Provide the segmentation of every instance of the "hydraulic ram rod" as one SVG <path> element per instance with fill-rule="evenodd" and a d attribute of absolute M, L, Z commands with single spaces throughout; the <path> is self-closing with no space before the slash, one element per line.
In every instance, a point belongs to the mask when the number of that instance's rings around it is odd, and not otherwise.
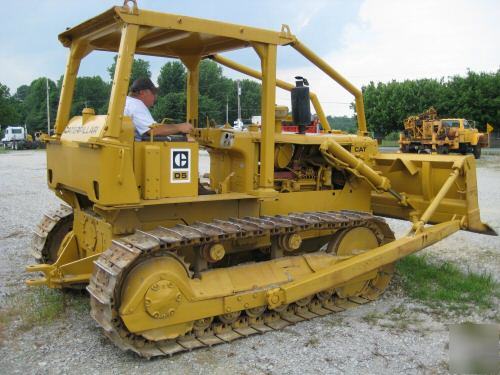
<path fill-rule="evenodd" d="M 321 144 L 320 151 L 328 162 L 335 165 L 335 158 L 343 164 L 354 170 L 366 179 L 375 189 L 380 190 L 387 191 L 397 199 L 402 206 L 407 206 L 408 204 L 406 197 L 391 188 L 391 184 L 388 178 L 381 175 L 362 160 L 358 158 L 348 151 L 337 142 L 332 139 L 330 139 Z"/>
<path fill-rule="evenodd" d="M 320 145 L 320 151 L 331 155 L 352 169 L 357 171 L 361 175 L 367 179 L 370 183 L 378 189 L 385 191 L 388 191 L 391 187 L 390 180 L 386 177 L 382 176 L 374 170 L 362 160 L 358 158 L 339 144 L 339 143 L 332 140 L 328 140 Z"/>

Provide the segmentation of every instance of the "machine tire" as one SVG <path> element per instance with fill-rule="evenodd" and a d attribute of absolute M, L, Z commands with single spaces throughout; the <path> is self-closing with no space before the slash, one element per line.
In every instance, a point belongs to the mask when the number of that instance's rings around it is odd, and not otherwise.
<path fill-rule="evenodd" d="M 459 151 L 462 155 L 466 155 L 468 151 L 469 147 L 470 146 L 466 143 L 460 143 L 459 146 Z"/>
<path fill-rule="evenodd" d="M 475 145 L 477 146 L 473 146 L 473 154 L 475 158 L 476 159 L 480 159 L 481 155 L 481 149 L 480 145 Z"/>
<path fill-rule="evenodd" d="M 418 154 L 431 154 L 431 150 L 430 150 L 426 148 L 422 149 L 420 149 L 418 150 Z"/>
<path fill-rule="evenodd" d="M 417 146 L 414 144 L 410 144 L 408 147 L 408 152 L 411 153 L 418 153 L 418 146 Z"/>
<path fill-rule="evenodd" d="M 449 153 L 449 149 L 447 145 L 441 145 L 443 146 L 438 146 L 437 149 L 437 153 L 440 154 L 447 154 Z"/>

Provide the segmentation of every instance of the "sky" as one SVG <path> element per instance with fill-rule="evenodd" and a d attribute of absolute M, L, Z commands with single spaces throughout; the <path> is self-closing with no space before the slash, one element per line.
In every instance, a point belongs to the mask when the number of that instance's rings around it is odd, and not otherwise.
<path fill-rule="evenodd" d="M 280 30 L 282 24 L 288 24 L 293 34 L 359 88 L 371 82 L 387 82 L 393 80 L 447 77 L 466 74 L 467 70 L 493 72 L 500 68 L 500 2 L 496 0 L 256 0 L 249 1 L 207 0 L 138 0 L 140 8 L 218 20 L 276 30 Z M 20 85 L 42 76 L 56 80 L 63 74 L 68 50 L 58 42 L 57 35 L 64 30 L 98 14 L 113 6 L 122 4 L 121 0 L 24 0 L 5 2 L 2 6 L 4 16 L 0 36 L 0 83 L 7 85 L 13 94 Z M 352 115 L 350 105 L 354 98 L 290 47 L 279 47 L 277 77 L 293 83 L 293 76 L 301 75 L 309 80 L 311 90 L 317 93 L 326 113 L 332 115 Z M 108 81 L 107 67 L 111 64 L 113 54 L 97 52 L 83 60 L 79 76 L 100 75 Z M 226 56 L 257 69 L 261 64 L 252 49 L 240 52 L 231 52 Z M 151 64 L 153 78 L 157 77 L 165 59 L 145 57 Z M 289 93 L 277 89 L 277 104 L 290 105 Z M 225 74 L 233 78 L 245 77 L 225 69 Z"/>

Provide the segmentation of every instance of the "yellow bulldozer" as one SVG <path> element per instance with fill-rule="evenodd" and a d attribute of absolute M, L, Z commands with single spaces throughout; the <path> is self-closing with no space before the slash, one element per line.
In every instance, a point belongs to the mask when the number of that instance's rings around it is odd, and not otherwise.
<path fill-rule="evenodd" d="M 492 128 L 488 123 L 488 133 L 481 133 L 476 129 L 475 122 L 462 118 L 451 118 L 439 119 L 435 108 L 431 107 L 426 111 L 416 116 L 411 116 L 404 120 L 404 130 L 400 134 L 400 150 L 405 153 L 430 153 L 447 154 L 451 152 L 459 153 L 463 154 L 472 153 L 477 160 L 481 155 L 481 148 L 489 146 L 489 133 Z"/>
<path fill-rule="evenodd" d="M 362 93 L 293 35 L 287 25 L 276 31 L 139 9 L 134 1 L 126 2 L 58 35 L 69 53 L 53 136 L 47 137 L 47 184 L 64 203 L 61 208 L 44 216 L 33 237 L 33 253 L 40 263 L 26 267 L 39 276 L 27 281 L 28 285 L 63 289 L 85 287 L 90 295 L 91 314 L 105 333 L 117 346 L 145 357 L 161 356 L 230 341 L 253 334 L 281 329 L 289 324 L 343 310 L 377 299 L 389 284 L 397 260 L 437 242 L 461 229 L 496 236 L 495 231 L 480 221 L 475 161 L 472 156 L 451 155 L 381 154 L 376 141 L 368 136 Z M 146 55 L 180 59 L 188 69 L 186 120 L 194 124 L 193 143 L 176 137 L 156 137 L 136 142 L 132 120 L 123 114 L 134 55 Z M 261 80 L 262 126 L 241 131 L 226 127 L 214 127 L 198 119 L 199 62 L 206 58 Z M 285 82 L 276 78 L 277 48 L 285 45 L 294 49 L 356 97 L 358 134 L 347 134 L 330 129 L 317 96 L 305 86 Z M 69 118 L 76 78 L 81 60 L 94 51 L 118 52 L 108 115 L 95 115 L 93 108 L 85 108 L 80 116 Z M 275 105 L 276 87 L 291 91 L 296 133 L 281 132 L 282 117 L 289 113 Z M 239 64 L 220 54 L 243 48 L 254 49 L 262 64 L 259 71 Z M 210 188 L 199 190 L 199 148 L 207 150 L 210 157 Z M 411 221 L 410 232 L 397 240 L 382 216 Z M 311 135 L 304 130 L 311 121 L 311 102 L 325 131 Z"/>

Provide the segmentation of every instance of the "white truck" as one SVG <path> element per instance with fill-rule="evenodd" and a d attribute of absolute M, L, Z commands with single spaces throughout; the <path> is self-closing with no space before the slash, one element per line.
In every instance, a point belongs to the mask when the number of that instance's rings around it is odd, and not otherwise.
<path fill-rule="evenodd" d="M 28 133 L 26 127 L 20 126 L 9 126 L 5 129 L 4 136 L 1 140 L 2 146 L 7 149 L 17 150 L 28 149 L 33 149 L 41 147 L 42 143 L 38 140 L 39 136 L 35 135 L 35 139 Z"/>

